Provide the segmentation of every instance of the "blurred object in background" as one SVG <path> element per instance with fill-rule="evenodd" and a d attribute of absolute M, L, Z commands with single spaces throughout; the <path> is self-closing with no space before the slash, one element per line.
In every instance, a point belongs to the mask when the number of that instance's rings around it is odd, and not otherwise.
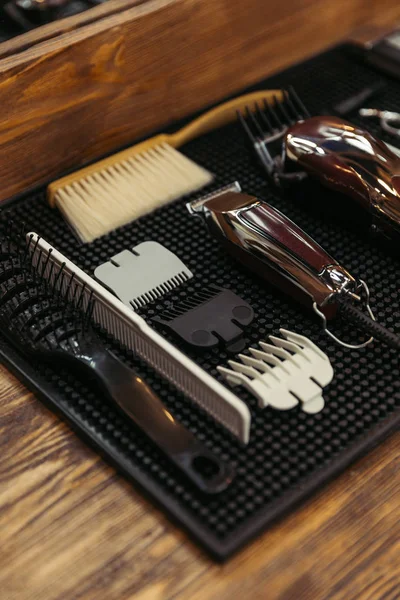
<path fill-rule="evenodd" d="M 4 41 L 25 32 L 54 21 L 80 13 L 92 7 L 105 2 L 107 0 L 0 0 L 0 41 Z"/>

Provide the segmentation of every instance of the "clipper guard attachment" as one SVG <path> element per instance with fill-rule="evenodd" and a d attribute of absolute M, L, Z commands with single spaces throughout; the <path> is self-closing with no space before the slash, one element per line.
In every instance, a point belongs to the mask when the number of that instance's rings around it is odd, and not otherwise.
<path fill-rule="evenodd" d="M 268 337 L 271 343 L 259 342 L 261 349 L 249 348 L 250 356 L 239 354 L 240 362 L 227 361 L 231 368 L 217 367 L 222 376 L 230 383 L 234 385 L 242 385 L 256 397 L 260 408 L 270 406 L 278 410 L 289 410 L 300 403 L 303 411 L 312 414 L 319 412 L 325 407 L 322 391 L 332 380 L 334 372 L 328 357 L 312 342 L 306 337 L 284 329 L 279 330 L 284 339 L 273 336 Z"/>
<path fill-rule="evenodd" d="M 190 298 L 176 304 L 171 304 L 158 316 L 151 320 L 166 328 L 193 347 L 206 349 L 214 347 L 221 343 L 225 345 L 227 351 L 234 353 L 240 351 L 244 348 L 243 332 L 242 328 L 250 324 L 255 316 L 252 307 L 241 298 L 229 290 L 213 285 L 193 294 Z"/>
<path fill-rule="evenodd" d="M 263 102 L 262 105 L 255 103 L 254 110 L 247 106 L 243 112 L 238 111 L 238 119 L 251 146 L 261 166 L 271 183 L 279 185 L 285 180 L 292 181 L 302 180 L 305 176 L 302 172 L 284 172 L 284 167 L 282 159 L 282 152 L 285 134 L 291 126 L 310 117 L 310 114 L 292 86 L 287 90 L 283 90 L 281 98 L 275 97 L 272 103 Z"/>
<path fill-rule="evenodd" d="M 94 274 L 96 279 L 117 296 L 126 305 L 136 310 L 173 290 L 193 277 L 192 273 L 178 257 L 162 245 L 153 241 L 146 241 L 134 247 L 130 250 L 124 250 L 96 268 Z"/>

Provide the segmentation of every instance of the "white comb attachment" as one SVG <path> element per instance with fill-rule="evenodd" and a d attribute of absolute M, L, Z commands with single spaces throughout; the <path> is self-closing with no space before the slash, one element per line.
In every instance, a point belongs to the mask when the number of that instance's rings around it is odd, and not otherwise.
<path fill-rule="evenodd" d="M 213 175 L 165 142 L 153 148 L 102 168 L 96 172 L 85 175 L 80 179 L 64 185 L 55 191 L 54 198 L 57 206 L 83 242 L 89 242 L 178 198 L 202 188 L 213 180 Z"/>
<path fill-rule="evenodd" d="M 162 296 L 192 278 L 193 274 L 177 256 L 162 245 L 153 241 L 146 241 L 129 250 L 124 250 L 96 268 L 94 272 L 95 278 L 111 291 L 126 305 L 136 310 Z"/>
<path fill-rule="evenodd" d="M 228 382 L 234 385 L 242 385 L 256 397 L 260 408 L 270 406 L 278 410 L 288 410 L 300 403 L 303 411 L 311 414 L 319 412 L 323 409 L 324 405 L 322 390 L 333 379 L 334 372 L 328 357 L 310 340 L 306 337 L 284 329 L 279 330 L 284 339 L 273 336 L 268 337 L 272 344 L 264 342 L 259 343 L 260 349 L 248 348 L 253 356 L 237 355 L 241 362 L 228 361 L 230 368 L 218 366 L 218 370 Z"/>

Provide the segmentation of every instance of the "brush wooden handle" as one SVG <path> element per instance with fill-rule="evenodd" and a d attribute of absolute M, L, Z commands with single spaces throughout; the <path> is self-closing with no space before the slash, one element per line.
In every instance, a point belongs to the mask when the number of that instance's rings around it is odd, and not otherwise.
<path fill-rule="evenodd" d="M 237 111 L 244 110 L 247 106 L 252 110 L 255 103 L 265 101 L 270 102 L 275 98 L 282 101 L 282 94 L 281 90 L 263 90 L 237 97 L 218 106 L 208 111 L 175 133 L 168 136 L 168 143 L 172 146 L 176 148 L 208 132 L 232 122 L 237 119 Z"/>
<path fill-rule="evenodd" d="M 243 110 L 247 105 L 251 110 L 255 103 L 264 101 L 271 102 L 273 98 L 282 99 L 282 90 L 262 90 L 237 97 L 214 108 L 199 117 L 174 134 L 159 134 L 138 144 L 64 177 L 51 183 L 47 189 L 48 200 L 51 206 L 55 206 L 57 193 L 63 188 L 106 169 L 111 168 L 132 157 L 166 143 L 176 148 L 199 136 L 236 120 L 238 110 Z"/>

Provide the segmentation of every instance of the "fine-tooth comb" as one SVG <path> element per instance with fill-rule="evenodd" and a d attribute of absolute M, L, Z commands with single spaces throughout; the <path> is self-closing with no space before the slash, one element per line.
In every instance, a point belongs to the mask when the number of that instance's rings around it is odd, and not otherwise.
<path fill-rule="evenodd" d="M 130 306 L 135 310 L 157 299 L 192 278 L 193 274 L 176 255 L 160 244 L 153 241 L 146 241 L 134 247 L 130 250 L 125 250 L 114 256 L 110 260 L 96 268 L 94 272 L 95 278 L 116 295 L 125 305 Z"/>
<path fill-rule="evenodd" d="M 162 376 L 184 393 L 244 443 L 248 443 L 251 419 L 249 410 L 246 404 L 149 326 L 146 321 L 131 309 L 126 307 L 123 303 L 35 233 L 27 233 L 28 250 L 32 255 L 32 264 L 41 268 L 41 276 L 52 283 L 56 277 L 62 277 L 62 283 L 59 294 L 64 295 L 67 290 L 67 279 L 74 274 L 74 280 L 78 294 L 84 288 L 82 295 L 82 308 L 85 310 L 90 300 L 94 300 L 93 321 L 102 327 L 119 342 L 150 365 Z"/>
<path fill-rule="evenodd" d="M 228 361 L 230 369 L 218 365 L 218 370 L 228 382 L 234 385 L 242 385 L 247 389 L 257 398 L 260 409 L 269 406 L 278 410 L 288 410 L 296 406 L 300 401 L 302 410 L 307 413 L 312 414 L 322 411 L 324 404 L 322 393 L 322 388 L 329 384 L 334 374 L 329 358 L 312 342 L 306 337 L 284 329 L 279 330 L 284 339 L 273 336 L 268 337 L 272 343 L 258 342 L 262 350 L 250 347 L 249 351 L 252 356 L 239 354 L 240 363 L 232 360 Z"/>
<path fill-rule="evenodd" d="M 204 492 L 214 494 L 226 488 L 232 480 L 233 470 L 213 453 L 170 413 L 156 394 L 137 373 L 109 351 L 94 330 L 91 324 L 94 307 L 92 293 L 84 310 L 83 303 L 84 287 L 78 288 L 74 273 L 67 275 L 61 268 L 51 282 L 42 278 L 42 273 L 46 270 L 49 255 L 33 267 L 29 255 L 21 244 L 21 239 L 16 236 L 15 240 L 0 240 L 0 325 L 2 335 L 25 356 L 50 363 L 57 367 L 63 365 L 70 370 L 78 367 L 95 378 L 105 400 L 111 401 L 130 421 L 134 422 L 187 477 Z M 64 286 L 65 290 L 64 297 L 60 292 Z"/>
<path fill-rule="evenodd" d="M 157 316 L 152 318 L 152 321 L 158 323 L 178 336 L 185 342 L 196 348 L 212 348 L 223 342 L 228 352 L 237 352 L 244 348 L 243 332 L 241 326 L 246 326 L 250 324 L 254 317 L 253 309 L 249 304 L 230 290 L 211 285 L 207 288 L 194 292 L 184 300 L 169 305 Z"/>

